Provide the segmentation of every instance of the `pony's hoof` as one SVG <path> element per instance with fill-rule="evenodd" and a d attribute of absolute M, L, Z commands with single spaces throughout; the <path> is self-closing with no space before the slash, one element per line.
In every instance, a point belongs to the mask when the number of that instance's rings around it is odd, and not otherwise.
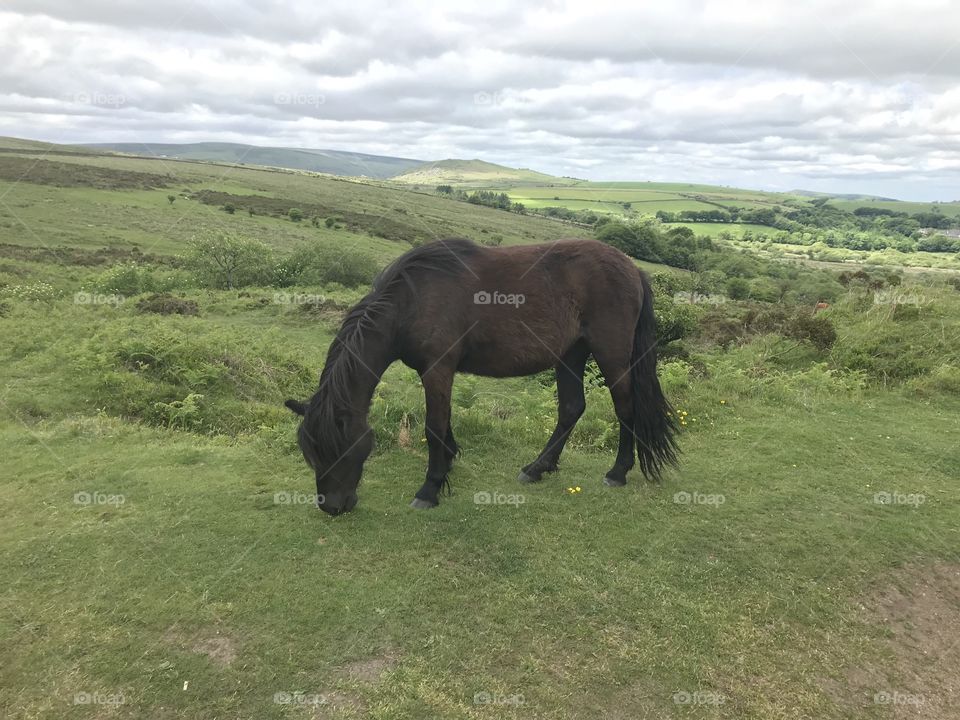
<path fill-rule="evenodd" d="M 537 482 L 541 479 L 532 476 L 522 471 L 518 476 L 517 481 L 524 484 L 528 484 Z"/>
<path fill-rule="evenodd" d="M 430 509 L 436 507 L 438 503 L 425 500 L 418 498 L 414 498 L 410 505 L 413 509 Z"/>
<path fill-rule="evenodd" d="M 603 480 L 604 484 L 610 487 L 622 487 L 626 485 L 626 479 L 619 479 L 606 475 Z"/>

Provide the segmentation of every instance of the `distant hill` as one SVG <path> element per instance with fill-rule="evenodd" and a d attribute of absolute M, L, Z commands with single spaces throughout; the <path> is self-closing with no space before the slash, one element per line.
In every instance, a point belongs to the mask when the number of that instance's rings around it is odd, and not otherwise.
<path fill-rule="evenodd" d="M 574 179 L 557 177 L 527 169 L 517 169 L 480 160 L 449 159 L 423 163 L 392 178 L 392 181 L 407 184 L 420 184 L 435 185 L 440 184 L 463 185 L 493 185 L 516 184 L 549 185 L 568 185 L 579 181 Z"/>
<path fill-rule="evenodd" d="M 28 154 L 32 153 L 81 154 L 92 154 L 92 149 L 81 146 L 58 144 L 19 138 L 0 136 L 0 151 Z"/>
<path fill-rule="evenodd" d="M 407 171 L 422 164 L 422 160 L 322 149 L 267 147 L 235 143 L 201 142 L 184 144 L 158 143 L 107 143 L 89 144 L 88 147 L 138 155 L 189 160 L 202 160 L 303 170 L 345 176 L 385 179 Z"/>

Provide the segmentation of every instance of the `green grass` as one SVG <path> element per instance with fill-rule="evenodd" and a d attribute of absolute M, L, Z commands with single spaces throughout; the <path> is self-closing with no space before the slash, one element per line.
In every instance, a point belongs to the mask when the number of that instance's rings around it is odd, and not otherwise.
<path fill-rule="evenodd" d="M 196 228 L 232 229 L 284 249 L 303 241 L 357 245 L 385 262 L 410 245 L 372 235 L 220 210 L 182 197 L 170 206 L 165 191 L 58 188 L 26 182 L 3 185 L 0 273 L 0 441 L 5 472 L 0 480 L 0 716 L 31 718 L 554 718 L 886 718 L 891 708 L 870 702 L 872 692 L 912 687 L 926 667 L 899 664 L 886 627 L 865 619 L 860 606 L 906 567 L 958 562 L 960 508 L 955 501 L 960 406 L 957 337 L 960 295 L 950 287 L 907 283 L 900 291 L 925 296 L 913 320 L 853 292 L 828 311 L 838 330 L 837 346 L 823 355 L 769 335 L 724 350 L 690 341 L 686 359 L 661 362 L 662 384 L 684 418 L 682 465 L 657 486 L 632 473 L 627 488 L 609 489 L 600 480 L 613 461 L 617 430 L 607 390 L 593 387 L 557 474 L 529 487 L 516 484 L 517 471 L 536 456 L 554 426 L 554 391 L 542 377 L 497 380 L 458 376 L 453 393 L 453 426 L 464 452 L 451 476 L 455 492 L 434 511 L 416 513 L 407 505 L 426 471 L 422 393 L 413 371 L 396 364 L 384 377 L 370 412 L 379 447 L 368 463 L 355 512 L 332 519 L 300 500 L 316 490 L 295 443 L 296 420 L 281 403 L 311 390 L 340 316 L 276 302 L 275 289 L 177 290 L 200 306 L 198 317 L 140 315 L 135 296 L 117 304 L 76 304 L 72 295 L 106 269 L 93 251 L 107 247 L 117 260 L 134 245 L 162 256 L 177 254 Z M 225 168 L 122 158 L 57 156 L 125 171 L 171 172 L 177 191 L 209 189 L 399 218 L 404 225 L 528 243 L 565 234 L 566 226 L 422 194 L 301 174 Z M 195 430 L 156 406 L 199 394 Z M 340 306 L 354 302 L 364 290 L 307 286 L 283 291 L 323 294 Z M 479 492 L 523 495 L 522 504 L 482 505 L 473 500 Z M 877 492 L 923 495 L 919 506 L 877 504 Z M 50 284 L 50 299 L 32 303 L 12 289 Z M 276 703 L 277 693 L 326 699 L 320 707 Z M 925 687 L 948 697 L 946 671 L 924 675 Z M 864 667 L 881 674 L 883 686 L 849 686 Z M 677 693 L 724 699 L 719 705 L 678 705 Z M 124 699 L 116 706 L 74 703 L 81 693 Z M 523 704 L 475 704 L 483 692 Z M 688 503 L 678 492 L 714 498 L 718 504 Z M 842 687 L 846 705 L 824 688 Z"/>
<path fill-rule="evenodd" d="M 581 431 L 574 438 L 559 474 L 534 487 L 515 484 L 515 473 L 536 451 L 544 420 L 531 402 L 542 393 L 532 381 L 476 382 L 462 399 L 524 389 L 531 394 L 505 424 L 472 434 L 469 409 L 453 411 L 465 452 L 453 475 L 456 492 L 435 511 L 418 514 L 405 506 L 420 480 L 427 459 L 415 425 L 413 448 L 386 447 L 369 462 L 357 511 L 333 521 L 307 505 L 276 504 L 273 493 L 312 493 L 311 478 L 291 442 L 295 420 L 285 417 L 276 436 L 207 437 L 129 424 L 84 407 L 57 406 L 58 383 L 33 387 L 35 402 L 51 409 L 42 421 L 6 406 L 0 436 L 10 474 L 0 488 L 5 505 L 0 571 L 8 580 L 4 590 L 2 708 L 34 717 L 88 717 L 90 707 L 72 704 L 75 693 L 123 694 L 117 717 L 149 717 L 163 706 L 175 717 L 287 717 L 289 708 L 273 702 L 274 693 L 299 691 L 345 705 L 344 717 L 478 717 L 488 710 L 472 703 L 476 692 L 523 696 L 524 706 L 496 708 L 506 717 L 684 715 L 672 698 L 676 692 L 717 692 L 727 698 L 717 717 L 846 717 L 823 695 L 818 682 L 860 662 L 883 662 L 883 634 L 856 619 L 856 599 L 894 566 L 919 558 L 954 559 L 960 513 L 950 500 L 958 465 L 952 440 L 960 426 L 960 400 L 922 399 L 893 392 L 843 391 L 814 384 L 763 389 L 725 374 L 680 391 L 678 400 L 691 419 L 682 468 L 657 487 L 637 480 L 621 491 L 600 484 L 613 454 L 593 450 Z M 263 323 L 230 305 L 206 311 L 208 326 L 239 324 L 250 336 L 264 332 Z M 919 508 L 875 506 L 871 498 L 878 491 L 922 493 L 927 501 Z M 278 326 L 292 349 L 310 348 L 311 329 L 288 321 Z M 523 493 L 522 506 L 475 505 L 474 492 Z M 3 373 L 6 390 L 50 348 L 37 347 Z M 585 425 L 611 414 L 604 391 L 591 394 Z M 77 505 L 73 496 L 82 492 L 124 497 L 123 505 Z M 677 504 L 677 492 L 724 496 L 720 506 Z M 112 322 L 106 309 L 80 308 L 95 325 Z M 358 663 L 383 668 L 375 679 L 355 676 Z M 405 371 L 394 369 L 386 387 L 408 383 Z M 308 355 L 313 363 L 328 336 L 319 333 Z M 415 414 L 418 393 L 412 385 L 403 397 Z"/>

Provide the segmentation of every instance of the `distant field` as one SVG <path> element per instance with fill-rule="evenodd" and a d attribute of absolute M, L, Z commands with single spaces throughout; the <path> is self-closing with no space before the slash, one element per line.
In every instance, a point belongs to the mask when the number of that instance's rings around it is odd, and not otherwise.
<path fill-rule="evenodd" d="M 576 210 L 584 210 L 623 215 L 651 215 L 659 211 L 708 210 L 732 207 L 745 208 L 773 207 L 798 198 L 785 195 L 704 185 L 638 182 L 634 183 L 577 182 L 568 186 L 544 185 L 538 186 L 505 184 L 497 189 L 507 193 L 513 201 L 522 203 L 532 208 L 555 206 Z"/>
<path fill-rule="evenodd" d="M 914 213 L 930 211 L 937 209 L 947 216 L 952 217 L 960 216 L 960 202 L 942 203 L 931 203 L 900 201 L 862 200 L 834 200 L 830 203 L 844 209 L 851 211 L 859 207 L 866 207 L 886 209 L 899 212 Z"/>
<path fill-rule="evenodd" d="M 690 228 L 698 235 L 703 235 L 711 237 L 716 237 L 724 233 L 728 233 L 736 237 L 740 237 L 748 230 L 757 234 L 764 233 L 772 236 L 776 231 L 772 228 L 766 226 L 746 223 L 669 223 L 664 226 L 670 228 L 681 226 Z"/>

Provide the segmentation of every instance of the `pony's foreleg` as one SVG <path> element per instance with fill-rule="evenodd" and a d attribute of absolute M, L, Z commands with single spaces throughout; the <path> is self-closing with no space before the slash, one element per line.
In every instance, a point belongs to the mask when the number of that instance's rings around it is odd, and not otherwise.
<path fill-rule="evenodd" d="M 421 378 L 425 393 L 426 411 L 426 435 L 429 451 L 429 459 L 425 482 L 417 492 L 410 506 L 420 509 L 431 508 L 439 505 L 439 495 L 442 488 L 448 483 L 447 476 L 456 449 L 450 430 L 451 396 L 454 368 L 436 366 L 421 374 Z"/>
<path fill-rule="evenodd" d="M 576 423 L 584 412 L 586 406 L 584 394 L 583 375 L 589 351 L 583 345 L 576 345 L 563 356 L 555 369 L 556 375 L 558 402 L 558 421 L 555 429 L 542 452 L 534 462 L 524 467 L 518 477 L 519 482 L 535 482 L 540 480 L 544 472 L 555 471 L 566 442 Z"/>

